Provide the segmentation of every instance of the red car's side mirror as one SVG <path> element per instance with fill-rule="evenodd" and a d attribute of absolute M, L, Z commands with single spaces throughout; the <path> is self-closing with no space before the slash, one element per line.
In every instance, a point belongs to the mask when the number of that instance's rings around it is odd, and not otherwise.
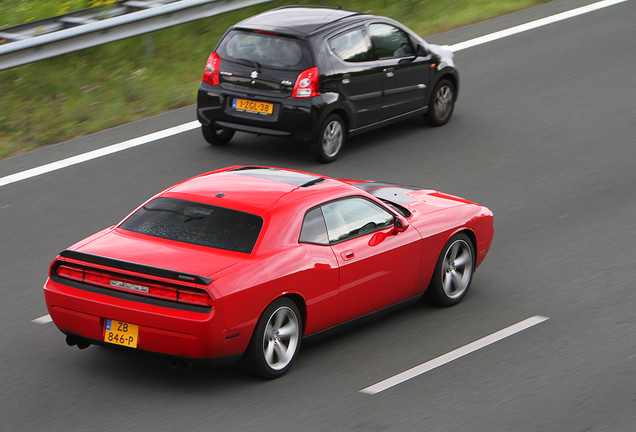
<path fill-rule="evenodd" d="M 404 218 L 397 216 L 394 219 L 394 226 L 392 232 L 393 235 L 397 235 L 398 233 L 406 231 L 406 230 L 409 226 L 409 225 L 408 221 Z"/>

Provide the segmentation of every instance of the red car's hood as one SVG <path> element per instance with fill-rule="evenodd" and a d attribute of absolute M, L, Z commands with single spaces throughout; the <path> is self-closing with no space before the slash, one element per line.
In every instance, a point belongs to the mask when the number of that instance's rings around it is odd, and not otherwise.
<path fill-rule="evenodd" d="M 80 252 L 174 271 L 207 277 L 247 258 L 249 254 L 211 248 L 209 247 L 186 244 L 119 229 L 114 229 L 100 232 L 75 245 L 71 249 Z"/>
<path fill-rule="evenodd" d="M 417 190 L 408 192 L 405 194 L 414 199 L 408 205 L 417 209 L 417 210 L 421 215 L 431 213 L 448 208 L 474 203 L 459 197 L 433 190 Z"/>
<path fill-rule="evenodd" d="M 419 214 L 423 215 L 449 208 L 474 203 L 465 199 L 452 195 L 429 189 L 424 189 L 412 186 L 401 184 L 396 184 L 367 181 L 341 180 L 366 191 L 375 197 L 393 202 L 398 204 L 416 209 Z"/>

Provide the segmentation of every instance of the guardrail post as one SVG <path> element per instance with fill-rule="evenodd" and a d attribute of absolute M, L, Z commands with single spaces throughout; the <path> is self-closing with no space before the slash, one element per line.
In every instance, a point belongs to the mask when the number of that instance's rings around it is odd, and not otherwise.
<path fill-rule="evenodd" d="M 143 51 L 145 56 L 151 56 L 153 51 L 154 38 L 153 37 L 153 32 L 149 32 L 151 33 L 144 33 L 142 37 L 143 39 Z"/>

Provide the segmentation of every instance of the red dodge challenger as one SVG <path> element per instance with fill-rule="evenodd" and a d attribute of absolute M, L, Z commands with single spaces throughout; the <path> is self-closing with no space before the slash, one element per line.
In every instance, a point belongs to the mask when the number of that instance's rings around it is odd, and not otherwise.
<path fill-rule="evenodd" d="M 284 375 L 296 357 L 301 341 L 312 340 L 416 301 L 425 294 L 442 306 L 456 305 L 467 293 L 475 268 L 481 264 L 489 249 L 493 235 L 493 214 L 488 208 L 455 196 L 406 185 L 335 179 L 299 171 L 257 166 L 235 166 L 206 173 L 174 185 L 145 202 L 120 223 L 97 233 L 61 252 L 52 263 L 44 289 L 47 306 L 54 323 L 66 336 L 66 342 L 84 349 L 92 343 L 111 344 L 164 354 L 172 367 L 189 368 L 192 363 L 214 364 L 239 362 L 256 374 L 269 379 Z"/>

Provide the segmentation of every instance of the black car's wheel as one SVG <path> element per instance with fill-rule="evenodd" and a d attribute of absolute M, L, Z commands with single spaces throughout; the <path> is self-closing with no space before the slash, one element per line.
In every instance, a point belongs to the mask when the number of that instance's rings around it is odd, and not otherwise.
<path fill-rule="evenodd" d="M 329 163 L 335 161 L 344 143 L 346 134 L 344 122 L 340 116 L 333 114 L 326 118 L 320 129 L 317 139 L 311 145 L 312 154 L 316 160 L 322 163 Z"/>
<path fill-rule="evenodd" d="M 452 82 L 446 79 L 441 79 L 436 85 L 431 95 L 428 111 L 424 116 L 427 123 L 432 126 L 441 126 L 447 123 L 451 117 L 454 107 L 456 96 L 455 86 Z"/>
<path fill-rule="evenodd" d="M 228 144 L 234 135 L 235 131 L 230 129 L 217 129 L 211 126 L 201 125 L 202 134 L 205 140 L 209 143 L 215 146 L 220 146 Z"/>
<path fill-rule="evenodd" d="M 261 377 L 268 379 L 278 378 L 287 372 L 291 366 L 299 349 L 302 330 L 302 319 L 298 308 L 294 302 L 288 298 L 283 297 L 272 302 L 263 313 L 258 322 L 243 361 L 244 366 L 251 372 Z"/>
<path fill-rule="evenodd" d="M 451 306 L 460 302 L 466 294 L 470 286 L 474 270 L 474 253 L 471 240 L 464 233 L 459 233 L 451 238 L 444 247 L 438 259 L 433 276 L 427 291 L 428 297 L 438 304 L 444 306 Z"/>

